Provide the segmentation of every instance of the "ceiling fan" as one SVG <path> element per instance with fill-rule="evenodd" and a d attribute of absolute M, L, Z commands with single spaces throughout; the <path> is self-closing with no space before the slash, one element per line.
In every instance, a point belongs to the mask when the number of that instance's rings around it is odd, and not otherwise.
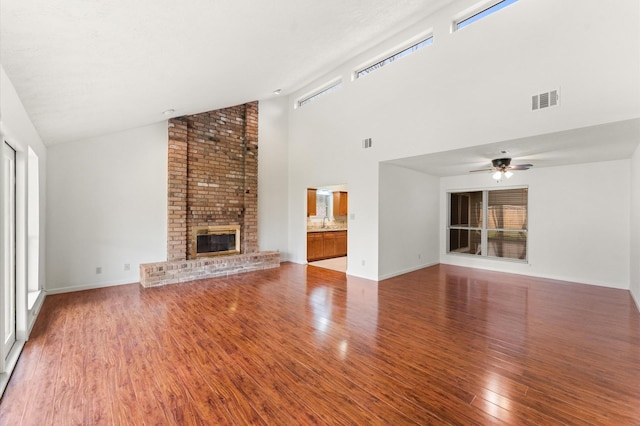
<path fill-rule="evenodd" d="M 531 164 L 527 164 L 511 165 L 511 158 L 501 158 L 497 159 L 492 159 L 492 168 L 484 169 L 472 170 L 469 172 L 493 172 L 492 178 L 499 181 L 503 176 L 508 179 L 513 175 L 512 170 L 527 170 L 534 166 Z"/>

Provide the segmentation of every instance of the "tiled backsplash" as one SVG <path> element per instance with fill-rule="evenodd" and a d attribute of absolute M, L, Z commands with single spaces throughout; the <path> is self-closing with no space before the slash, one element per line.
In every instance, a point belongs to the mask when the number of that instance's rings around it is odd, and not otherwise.
<path fill-rule="evenodd" d="M 307 230 L 313 230 L 326 228 L 333 229 L 347 229 L 347 222 L 346 218 L 332 218 L 331 220 L 325 221 L 322 219 L 320 219 L 309 217 L 307 219 Z"/>

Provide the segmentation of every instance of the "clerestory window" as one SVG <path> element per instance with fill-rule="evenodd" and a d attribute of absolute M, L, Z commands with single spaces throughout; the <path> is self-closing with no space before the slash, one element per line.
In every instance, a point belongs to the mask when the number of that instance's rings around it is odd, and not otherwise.
<path fill-rule="evenodd" d="M 379 69 L 386 65 L 387 65 L 396 60 L 409 55 L 420 49 L 433 43 L 433 36 L 429 34 L 429 36 L 420 41 L 393 54 L 383 59 L 365 67 L 355 72 L 355 78 L 359 78 L 370 73 Z"/>
<path fill-rule="evenodd" d="M 496 2 L 489 3 L 490 6 L 485 7 L 475 11 L 470 14 L 466 15 L 459 19 L 454 22 L 454 30 L 458 30 L 468 26 L 471 24 L 480 20 L 487 16 L 492 14 L 516 2 L 518 0 L 504 0 Z"/>

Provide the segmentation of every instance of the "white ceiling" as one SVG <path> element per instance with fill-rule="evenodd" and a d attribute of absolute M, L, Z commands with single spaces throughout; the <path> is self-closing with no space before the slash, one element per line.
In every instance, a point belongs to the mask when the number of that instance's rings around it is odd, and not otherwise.
<path fill-rule="evenodd" d="M 133 1 L 117 0 L 1 0 L 0 5 L 0 53 L 3 66 L 41 137 L 47 145 L 77 140 L 150 124 L 166 119 L 161 112 L 174 108 L 173 117 L 269 98 L 274 90 L 281 89 L 283 94 L 293 91 L 342 62 L 381 41 L 391 34 L 427 16 L 452 0 L 277 0 L 271 1 L 227 0 L 137 0 Z"/>
<path fill-rule="evenodd" d="M 501 158 L 513 158 L 512 165 L 531 163 L 537 168 L 615 160 L 630 158 L 640 142 L 640 118 L 622 121 L 507 141 L 436 153 L 392 160 L 385 162 L 436 176 L 454 176 L 467 174 L 471 170 L 490 168 L 492 159 Z"/>

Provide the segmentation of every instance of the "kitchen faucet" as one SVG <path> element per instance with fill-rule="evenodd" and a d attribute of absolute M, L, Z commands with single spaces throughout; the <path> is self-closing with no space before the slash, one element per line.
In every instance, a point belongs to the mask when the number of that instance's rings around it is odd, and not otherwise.
<path fill-rule="evenodd" d="M 328 216 L 326 216 L 323 218 L 322 227 L 323 229 L 326 228 L 326 225 L 328 222 L 328 218 L 329 220 Z M 326 220 L 327 222 L 325 222 Z"/>

